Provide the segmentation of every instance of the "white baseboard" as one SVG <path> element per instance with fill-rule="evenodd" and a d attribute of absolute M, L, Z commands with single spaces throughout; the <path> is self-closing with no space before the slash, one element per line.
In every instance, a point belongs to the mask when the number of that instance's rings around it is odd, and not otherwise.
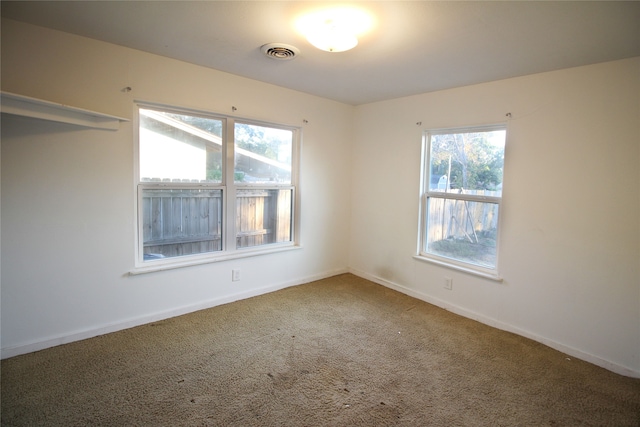
<path fill-rule="evenodd" d="M 495 328 L 516 334 L 543 344 L 568 355 L 606 369 L 618 374 L 635 378 L 640 378 L 640 372 L 574 348 L 506 323 L 497 320 L 492 318 L 449 303 L 439 299 L 365 272 L 355 269 L 350 269 L 350 273 L 389 288 L 439 307 L 456 314 L 479 322 Z"/>
<path fill-rule="evenodd" d="M 170 318 L 252 297 L 303 284 L 350 272 L 346 269 L 340 269 L 309 276 L 290 281 L 223 296 L 210 300 L 161 312 L 146 315 L 97 327 L 72 332 L 40 340 L 13 346 L 3 347 L 0 351 L 0 358 L 4 359 L 49 348 L 106 334 Z"/>

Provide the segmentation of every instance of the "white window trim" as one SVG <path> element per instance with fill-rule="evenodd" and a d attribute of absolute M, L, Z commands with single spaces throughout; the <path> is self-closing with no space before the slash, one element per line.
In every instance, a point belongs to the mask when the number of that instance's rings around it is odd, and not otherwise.
<path fill-rule="evenodd" d="M 499 272 L 500 248 L 503 214 L 503 197 L 463 194 L 429 190 L 430 178 L 430 139 L 432 135 L 459 133 L 485 132 L 495 130 L 506 130 L 507 140 L 509 134 L 507 122 L 488 125 L 463 127 L 431 129 L 423 131 L 421 159 L 421 181 L 419 199 L 418 233 L 416 253 L 413 258 L 417 260 L 426 262 L 465 273 L 499 282 L 504 281 Z M 496 264 L 495 269 L 488 268 L 450 258 L 440 256 L 424 251 L 427 235 L 427 206 L 429 197 L 477 202 L 494 203 L 498 205 L 499 214 L 498 218 L 496 240 Z"/>
<path fill-rule="evenodd" d="M 299 170 L 302 139 L 300 127 L 219 114 L 197 110 L 141 101 L 135 101 L 134 107 L 134 212 L 136 220 L 135 245 L 135 259 L 134 268 L 129 271 L 129 275 L 135 275 L 250 257 L 301 249 L 300 236 L 300 214 L 301 208 L 300 199 Z M 139 154 L 140 137 L 139 133 L 140 121 L 139 108 L 145 108 L 182 114 L 190 114 L 218 119 L 223 121 L 222 153 L 225 170 L 225 178 L 222 183 L 200 183 L 170 184 L 171 187 L 201 189 L 205 188 L 222 190 L 223 206 L 222 250 L 218 251 L 152 260 L 143 261 L 143 234 L 142 214 L 140 210 L 143 189 L 168 187 L 167 183 L 145 182 L 140 181 Z M 239 123 L 283 129 L 292 131 L 292 167 L 290 184 L 235 184 L 234 179 L 234 155 L 228 155 L 229 150 L 234 150 L 235 143 L 234 136 L 235 123 Z M 243 248 L 236 248 L 235 200 L 236 190 L 247 188 L 278 189 L 292 189 L 292 201 L 293 211 L 291 227 L 292 232 L 290 241 Z"/>
<path fill-rule="evenodd" d="M 269 247 L 259 247 L 260 249 L 249 248 L 241 249 L 230 254 L 219 254 L 214 257 L 201 254 L 172 258 L 178 261 L 170 263 L 160 263 L 156 264 L 159 260 L 148 261 L 142 266 L 137 267 L 129 271 L 130 276 L 169 270 L 187 267 L 252 257 L 284 252 L 294 250 L 298 250 L 304 247 L 299 244 L 292 244 L 288 242 L 286 245 L 277 243 L 266 245 Z"/>

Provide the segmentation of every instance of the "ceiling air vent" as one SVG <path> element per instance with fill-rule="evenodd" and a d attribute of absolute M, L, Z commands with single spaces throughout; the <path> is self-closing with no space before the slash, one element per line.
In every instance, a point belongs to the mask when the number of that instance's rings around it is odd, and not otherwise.
<path fill-rule="evenodd" d="M 269 43 L 271 44 L 266 44 L 261 47 L 262 52 L 268 57 L 279 60 L 289 60 L 294 58 L 299 54 L 299 50 L 295 47 L 290 45 L 279 43 Z"/>

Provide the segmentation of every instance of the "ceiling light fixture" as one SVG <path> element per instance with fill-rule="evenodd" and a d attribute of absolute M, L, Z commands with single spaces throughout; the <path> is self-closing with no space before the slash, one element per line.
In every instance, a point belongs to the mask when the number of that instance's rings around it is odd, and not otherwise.
<path fill-rule="evenodd" d="M 328 9 L 312 13 L 305 15 L 298 19 L 297 26 L 299 32 L 303 34 L 311 44 L 319 49 L 330 52 L 341 52 L 352 49 L 358 44 L 358 40 L 357 36 L 369 30 L 372 25 L 372 19 L 369 14 L 360 9 L 348 8 L 341 8 L 337 9 Z"/>
<path fill-rule="evenodd" d="M 333 20 L 328 20 L 321 25 L 319 25 L 311 32 L 307 36 L 307 40 L 314 46 L 319 49 L 330 52 L 341 52 L 349 50 L 355 47 L 358 43 L 358 38 L 347 29 L 343 28 Z"/>

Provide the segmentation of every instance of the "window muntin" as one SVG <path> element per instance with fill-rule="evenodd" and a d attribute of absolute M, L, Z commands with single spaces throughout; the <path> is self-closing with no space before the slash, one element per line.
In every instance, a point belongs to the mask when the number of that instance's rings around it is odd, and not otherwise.
<path fill-rule="evenodd" d="M 138 191 L 138 263 L 173 263 L 177 257 L 194 256 L 209 258 L 225 257 L 239 250 L 257 249 L 269 245 L 294 245 L 294 222 L 296 165 L 298 130 L 277 125 L 236 121 L 230 117 L 216 117 L 144 106 L 139 108 L 138 147 L 139 168 Z"/>
<path fill-rule="evenodd" d="M 499 219 L 502 191 L 506 127 L 501 125 L 489 127 L 434 131 L 425 133 L 425 160 L 422 210 L 420 255 L 456 266 L 474 269 L 484 273 L 497 273 Z"/>

